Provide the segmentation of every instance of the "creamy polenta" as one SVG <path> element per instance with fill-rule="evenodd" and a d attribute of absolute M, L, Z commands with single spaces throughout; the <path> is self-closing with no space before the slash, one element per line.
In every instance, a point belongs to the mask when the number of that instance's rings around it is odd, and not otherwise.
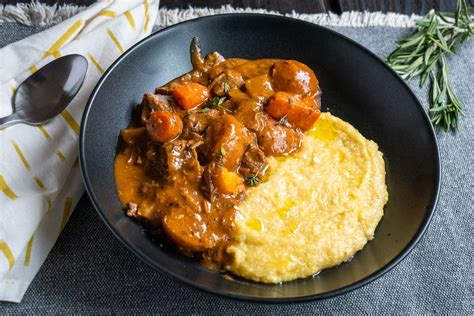
<path fill-rule="evenodd" d="M 249 189 L 246 197 L 239 206 L 235 222 L 236 226 L 232 233 L 233 242 L 226 250 L 233 258 L 225 268 L 237 275 L 260 282 L 275 283 L 306 277 L 325 269 L 339 264 L 350 258 L 374 237 L 374 231 L 383 215 L 383 208 L 388 198 L 385 177 L 384 161 L 376 143 L 365 138 L 351 125 L 328 113 L 322 113 L 318 121 L 304 138 L 301 150 L 289 156 L 282 158 L 269 157 L 269 176 L 259 186 Z"/>

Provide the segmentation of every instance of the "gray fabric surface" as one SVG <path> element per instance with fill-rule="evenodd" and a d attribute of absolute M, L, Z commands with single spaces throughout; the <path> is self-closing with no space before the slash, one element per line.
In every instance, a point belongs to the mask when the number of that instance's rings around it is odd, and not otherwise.
<path fill-rule="evenodd" d="M 465 107 L 460 130 L 456 135 L 438 133 L 442 160 L 442 188 L 436 213 L 424 237 L 408 257 L 389 273 L 365 287 L 335 298 L 303 304 L 273 305 L 251 303 L 223 298 L 195 289 L 150 268 L 126 250 L 100 220 L 87 196 L 83 197 L 47 260 L 20 304 L 0 303 L 0 313 L 13 314 L 36 313 L 194 313 L 271 313 L 378 314 L 418 314 L 435 313 L 474 314 L 474 279 L 473 275 L 474 231 L 473 207 L 474 201 L 474 122 L 473 118 L 474 112 L 474 40 L 459 50 L 459 55 L 448 60 L 452 82 L 461 102 Z M 411 29 L 378 28 L 336 28 L 335 30 L 361 43 L 383 58 L 393 49 L 396 40 L 409 34 Z M 0 47 L 33 33 L 37 32 L 40 28 L 31 28 L 10 24 L 0 25 Z M 426 90 L 418 88 L 418 82 L 410 82 L 411 86 L 423 104 L 427 107 Z"/>

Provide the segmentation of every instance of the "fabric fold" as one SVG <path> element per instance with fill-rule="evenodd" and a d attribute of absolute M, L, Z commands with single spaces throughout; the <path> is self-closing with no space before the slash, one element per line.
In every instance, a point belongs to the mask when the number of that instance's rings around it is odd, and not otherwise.
<path fill-rule="evenodd" d="M 86 57 L 89 63 L 86 79 L 80 91 L 64 112 L 46 124 L 35 126 L 20 124 L 0 130 L 0 300 L 19 302 L 65 225 L 71 213 L 84 191 L 77 158 L 80 123 L 83 111 L 90 94 L 102 74 L 118 56 L 139 40 L 150 34 L 158 12 L 159 0 L 118 0 L 114 1 L 99 1 L 76 15 L 44 31 L 0 49 L 0 117 L 8 115 L 12 112 L 11 100 L 19 84 L 38 69 L 55 59 L 70 54 L 80 54 Z"/>

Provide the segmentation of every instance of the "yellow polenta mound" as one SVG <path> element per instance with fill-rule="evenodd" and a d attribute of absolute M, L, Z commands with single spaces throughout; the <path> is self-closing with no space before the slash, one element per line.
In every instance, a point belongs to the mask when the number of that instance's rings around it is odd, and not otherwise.
<path fill-rule="evenodd" d="M 226 249 L 234 258 L 226 268 L 237 275 L 260 282 L 275 283 L 310 276 L 323 269 L 340 264 L 362 249 L 368 240 L 373 238 L 375 229 L 383 214 L 383 208 L 387 201 L 388 197 L 385 181 L 384 161 L 376 143 L 365 138 L 351 125 L 328 113 L 322 113 L 314 128 L 305 136 L 301 150 L 293 155 L 283 158 L 269 158 L 270 174 L 264 183 L 249 190 L 246 199 L 240 204 L 236 219 L 236 227 L 232 236 L 235 241 Z"/>

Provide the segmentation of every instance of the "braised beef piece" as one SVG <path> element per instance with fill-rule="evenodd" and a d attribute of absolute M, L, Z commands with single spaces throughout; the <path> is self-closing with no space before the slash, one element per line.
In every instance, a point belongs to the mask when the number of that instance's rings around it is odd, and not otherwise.
<path fill-rule="evenodd" d="M 251 131 L 256 132 L 262 130 L 268 117 L 268 115 L 263 112 L 263 108 L 262 104 L 255 100 L 246 100 L 239 103 L 234 112 L 234 116 L 240 121 L 243 122 L 244 126 Z"/>
<path fill-rule="evenodd" d="M 171 111 L 171 112 L 176 110 L 176 105 L 175 105 L 172 97 L 167 95 L 147 93 L 143 96 L 142 105 L 154 111 Z"/>
<path fill-rule="evenodd" d="M 138 205 L 135 203 L 128 203 L 126 207 L 126 212 L 127 216 L 135 218 L 137 218 L 138 209 Z"/>
<path fill-rule="evenodd" d="M 155 90 L 155 94 L 164 95 L 171 95 L 172 93 L 172 89 L 170 87 L 164 86 L 160 86 L 162 87 L 157 87 Z"/>
<path fill-rule="evenodd" d="M 196 148 L 196 150 L 198 157 L 199 163 L 203 166 L 204 166 L 211 162 L 212 157 L 213 153 L 214 141 L 214 127 L 212 126 L 208 126 L 202 135 L 202 144 Z"/>
<path fill-rule="evenodd" d="M 302 138 L 303 134 L 299 131 L 290 127 L 288 127 L 283 124 L 272 119 L 268 119 L 263 129 L 257 133 L 259 145 L 267 157 L 268 156 L 278 156 L 288 154 L 300 148 Z"/>
<path fill-rule="evenodd" d="M 226 85 L 230 89 L 235 88 L 240 89 L 244 86 L 245 82 L 241 75 L 230 69 L 226 69 L 226 70 L 213 80 L 209 86 L 210 90 L 217 96 L 224 96 L 226 93 Z"/>
<path fill-rule="evenodd" d="M 147 160 L 146 158 L 147 163 L 145 167 L 150 176 L 154 179 L 163 182 L 172 182 L 173 177 L 192 172 L 199 172 L 199 170 L 195 170 L 200 166 L 196 163 L 193 145 L 195 141 L 189 140 L 177 140 L 161 144 L 154 144 L 150 143 L 146 154 Z"/>
<path fill-rule="evenodd" d="M 263 151 L 257 146 L 255 142 L 251 142 L 248 146 L 244 154 L 239 170 L 240 174 L 245 178 L 256 175 L 261 177 L 265 173 L 267 165 L 267 159 Z"/>
<path fill-rule="evenodd" d="M 186 137 L 188 132 L 192 132 L 200 134 L 203 134 L 208 127 L 211 122 L 216 119 L 216 117 L 220 115 L 218 110 L 213 109 L 209 109 L 203 112 L 201 111 L 192 112 L 186 115 L 183 119 L 183 137 Z"/>
<path fill-rule="evenodd" d="M 166 182 L 166 179 L 169 173 L 168 170 L 167 153 L 162 144 L 149 143 L 147 148 L 146 155 L 146 160 L 145 167 L 146 173 L 150 175 L 152 178 L 161 182 Z"/>
<path fill-rule="evenodd" d="M 213 121 L 220 115 L 219 111 L 212 109 L 207 109 L 209 110 L 204 112 L 198 111 L 190 113 L 183 118 L 183 138 L 195 140 L 192 147 L 195 148 L 198 159 L 201 165 L 205 165 L 209 163 L 212 155 L 213 143 L 213 127 L 210 126 Z"/>
<path fill-rule="evenodd" d="M 146 93 L 143 98 L 141 103 L 139 107 L 139 111 L 141 112 L 140 119 L 142 125 L 146 125 L 146 123 L 150 116 L 150 113 L 154 111 L 163 111 L 176 112 L 177 108 L 173 99 L 171 96 L 158 94 Z"/>
<path fill-rule="evenodd" d="M 207 72 L 213 67 L 218 64 L 224 61 L 224 57 L 217 52 L 212 52 L 208 54 L 204 59 L 202 56 L 202 51 L 201 51 L 199 38 L 194 37 L 191 42 L 190 48 L 191 62 L 193 66 L 193 70 L 197 69 L 202 71 Z"/>
<path fill-rule="evenodd" d="M 216 191 L 212 181 L 212 171 L 215 167 L 216 162 L 212 162 L 207 164 L 203 171 L 199 187 L 201 192 L 207 200 L 211 201 L 211 204 L 213 199 L 213 198 L 215 190 Z"/>

